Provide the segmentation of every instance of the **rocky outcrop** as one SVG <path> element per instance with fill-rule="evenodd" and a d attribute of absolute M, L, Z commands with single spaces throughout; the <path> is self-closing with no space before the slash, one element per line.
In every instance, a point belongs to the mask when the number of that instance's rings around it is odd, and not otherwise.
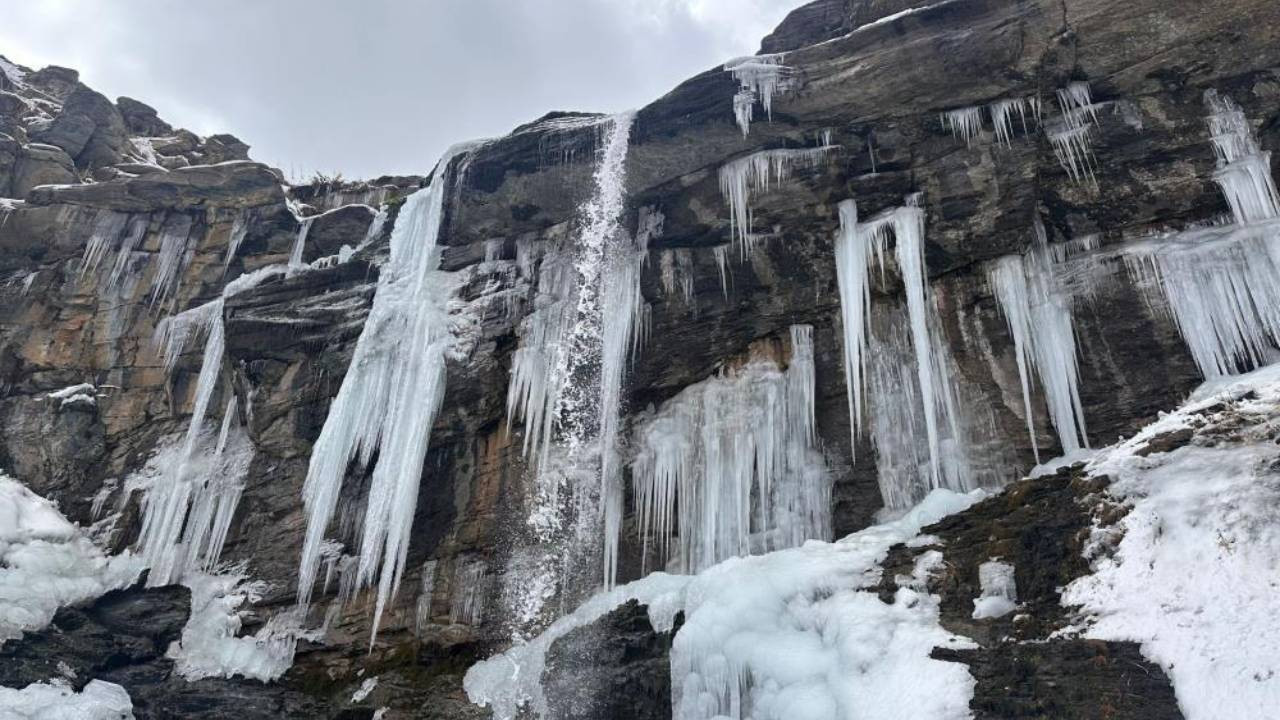
<path fill-rule="evenodd" d="M 919 191 L 926 218 L 925 258 L 965 408 L 980 411 L 985 483 L 1017 478 L 1034 463 L 1009 331 L 986 276 L 992 260 L 1028 249 L 1038 220 L 1055 248 L 1094 234 L 1105 249 L 1157 231 L 1209 221 L 1228 210 L 1212 179 L 1215 161 L 1204 125 L 1203 91 L 1215 88 L 1240 102 L 1266 149 L 1280 148 L 1280 48 L 1255 29 L 1280 24 L 1280 9 L 1267 0 L 1234 0 L 1209 8 L 1193 0 L 1055 0 L 944 2 L 913 9 L 895 0 L 821 0 L 794 11 L 762 47 L 785 55 L 791 85 L 745 138 L 732 116 L 737 83 L 719 68 L 692 78 L 638 113 L 628 157 L 626 227 L 661 212 L 663 232 L 650 236 L 640 289 L 649 306 L 649 340 L 629 370 L 624 406 L 634 413 L 658 405 L 798 322 L 814 326 L 817 433 L 832 478 L 835 535 L 867 527 L 884 504 L 873 443 L 850 432 L 834 254 L 839 202 L 854 198 L 866 218 Z M 311 263 L 364 243 L 379 204 L 389 214 L 383 230 L 342 262 L 290 269 L 223 301 L 227 353 L 212 415 L 217 421 L 233 395 L 255 452 L 224 554 L 272 585 L 255 610 L 265 616 L 293 605 L 304 525 L 300 499 L 308 461 L 369 312 L 391 228 L 404 198 L 428 182 L 418 175 L 356 182 L 327 178 L 282 190 L 279 172 L 247 160 L 247 146 L 232 136 L 201 137 L 165 124 L 151 108 L 123 97 L 114 107 L 63 69 L 50 67 L 0 90 L 0 194 L 15 199 L 0 206 L 0 462 L 83 524 L 94 522 L 90 499 L 106 486 L 121 547 L 138 535 L 138 495 L 121 489 L 159 444 L 187 427 L 202 348 L 190 347 L 166 374 L 150 340 L 161 317 L 218 299 L 229 282 L 290 257 L 303 216 L 313 217 L 301 261 Z M 453 274 L 460 350 L 448 361 L 448 392 L 432 433 L 402 588 L 370 649 L 368 597 L 334 610 L 324 639 L 304 646 L 272 709 L 288 716 L 311 712 L 295 692 L 362 717 L 385 705 L 398 716 L 483 717 L 459 688 L 466 666 L 508 642 L 503 622 L 505 569 L 519 553 L 529 493 L 520 426 L 506 420 L 506 389 L 519 323 L 535 303 L 537 251 L 572 236 L 579 208 L 591 192 L 597 116 L 553 112 L 441 170 L 450 187 L 442 233 L 442 269 Z M 947 624 L 983 645 L 947 658 L 970 664 L 979 688 L 973 709 L 990 717 L 1107 715 L 1078 691 L 1096 686 L 1113 717 L 1136 717 L 1139 701 L 1156 717 L 1175 716 L 1167 679 L 1128 645 L 1045 639 L 1065 621 L 1056 588 L 1085 571 L 1077 535 L 1088 526 L 1095 489 L 1071 475 L 1024 483 L 934 529 L 954 570 L 936 580 Z M 1134 431 L 1201 381 L 1177 328 L 1127 281 L 1124 263 L 1113 258 L 1089 269 L 1071 300 L 1089 438 L 1098 445 Z M 968 144 L 938 122 L 944 110 L 1037 96 L 1049 115 L 1058 88 L 1088 80 L 1099 107 L 1094 136 L 1096 186 L 1073 181 L 1034 122 L 1001 143 L 985 130 Z M 552 651 L 558 664 L 587 661 L 604 692 L 602 716 L 664 717 L 663 642 L 641 627 L 639 609 L 628 608 Z M 752 197 L 757 250 L 744 260 L 734 249 L 718 172 L 726 163 L 765 149 L 812 148 L 825 133 L 835 150 Z M 976 623 L 970 618 L 979 560 L 992 553 L 1012 559 L 1030 619 Z M 160 301 L 152 288 L 164 239 L 184 230 L 178 288 Z M 52 408 L 47 393 L 86 380 L 106 390 L 94 410 Z M 118 232 L 99 267 L 84 263 L 86 246 L 114 221 L 143 230 L 127 254 Z M 643 572 L 634 508 L 627 508 L 622 580 Z M 877 305 L 893 305 L 902 294 L 901 274 L 891 267 L 872 287 Z M 1054 454 L 1055 433 L 1039 400 L 1030 419 L 1042 453 Z M 353 468 L 341 504 L 362 508 L 366 476 Z M 319 627 L 338 588 L 318 594 L 308 621 Z M 346 701 L 371 674 L 384 678 L 365 702 Z M 114 179 L 77 185 L 77 172 L 92 168 Z M 586 701 L 581 688 L 557 687 L 573 708 Z M 918 549 L 902 548 L 888 566 L 910 563 Z"/>

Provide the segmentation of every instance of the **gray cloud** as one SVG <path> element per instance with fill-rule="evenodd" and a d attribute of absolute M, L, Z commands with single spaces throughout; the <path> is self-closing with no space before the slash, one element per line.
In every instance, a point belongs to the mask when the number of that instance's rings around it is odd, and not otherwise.
<path fill-rule="evenodd" d="M 798 0 L 254 0 L 169 2 L 165 0 L 0 0 L 0 52 L 25 65 L 61 64 L 79 69 L 85 82 L 112 97 L 124 94 L 154 105 L 165 119 L 201 133 L 232 132 L 254 146 L 253 156 L 299 177 L 317 169 L 356 177 L 425 171 L 449 144 L 499 134 L 550 110 L 618 111 L 644 105 L 692 75 L 736 55 L 754 53 L 760 40 Z"/>

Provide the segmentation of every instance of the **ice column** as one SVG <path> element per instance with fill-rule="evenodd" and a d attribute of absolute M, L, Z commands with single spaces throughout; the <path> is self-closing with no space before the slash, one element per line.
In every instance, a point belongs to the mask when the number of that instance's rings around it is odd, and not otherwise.
<path fill-rule="evenodd" d="M 365 467 L 377 456 L 365 507 L 355 581 L 358 588 L 378 584 L 372 636 L 376 636 L 381 616 L 403 576 L 409 540 L 430 433 L 445 391 L 445 359 L 453 338 L 446 304 L 453 288 L 448 276 L 438 270 L 441 249 L 438 244 L 451 161 L 468 148 L 455 146 L 438 163 L 431 186 L 411 195 L 402 207 L 390 237 L 390 258 L 382 269 L 375 297 L 349 367 L 312 453 L 303 492 L 308 523 L 299 571 L 299 603 L 307 604 L 315 585 L 325 538 L 350 461 L 355 458 Z"/>
<path fill-rule="evenodd" d="M 1043 227 L 1037 219 L 1034 242 L 1026 255 L 1007 256 L 996 261 L 989 271 L 989 280 L 1012 334 L 1023 397 L 1026 420 L 1036 458 L 1039 462 L 1030 396 L 1030 370 L 1034 369 L 1044 390 L 1046 403 L 1064 455 L 1089 447 L 1079 388 L 1079 373 L 1073 324 L 1069 300 L 1059 288 Z"/>

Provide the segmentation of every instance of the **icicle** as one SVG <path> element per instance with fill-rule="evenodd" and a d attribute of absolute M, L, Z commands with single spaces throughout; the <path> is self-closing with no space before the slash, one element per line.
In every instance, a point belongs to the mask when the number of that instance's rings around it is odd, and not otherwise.
<path fill-rule="evenodd" d="M 736 121 L 745 138 L 748 134 L 753 117 L 754 106 L 758 100 L 771 121 L 772 102 L 775 95 L 785 92 L 787 85 L 787 78 L 791 71 L 789 67 L 782 65 L 784 54 L 767 54 L 734 59 L 724 65 L 724 70 L 731 73 L 740 86 L 740 90 L 734 95 L 733 108 Z"/>
<path fill-rule="evenodd" d="M 453 341 L 446 305 L 452 284 L 438 270 L 440 251 L 438 242 L 451 161 L 467 148 L 457 147 L 446 153 L 436 168 L 432 185 L 411 195 L 402 207 L 391 235 L 390 258 L 382 270 L 372 308 L 356 346 L 353 359 L 314 447 L 303 492 L 308 521 L 299 572 L 299 604 L 306 605 L 314 589 L 322 548 L 349 462 L 354 458 L 366 466 L 377 456 L 365 508 L 354 585 L 367 587 L 377 578 L 377 595 L 371 639 L 375 638 L 383 612 L 398 588 L 403 572 L 430 433 L 445 390 L 445 356 Z"/>
<path fill-rule="evenodd" d="M 224 258 L 224 274 L 227 270 L 231 262 L 236 255 L 242 243 L 248 232 L 249 226 L 249 210 L 240 210 L 236 215 L 229 233 L 228 238 L 227 252 Z"/>
<path fill-rule="evenodd" d="M 994 131 L 998 142 L 1002 142 L 1007 146 L 1011 146 L 1013 134 L 1012 114 L 1016 111 L 1020 118 L 1024 132 L 1027 132 L 1026 117 L 1026 103 L 1023 97 L 996 101 L 989 106 L 989 110 L 992 120 Z"/>
<path fill-rule="evenodd" d="M 420 587 L 416 604 L 415 623 L 415 633 L 421 637 L 430 624 L 432 616 L 432 604 L 437 576 L 438 560 L 428 560 L 422 566 L 420 576 Z"/>
<path fill-rule="evenodd" d="M 791 362 L 784 372 L 773 360 L 753 359 L 744 366 L 689 387 L 663 405 L 657 413 L 636 423 L 634 444 L 637 449 L 632 468 L 639 528 L 647 555 L 649 538 L 655 538 L 659 555 L 667 558 L 677 527 L 680 531 L 674 556 L 682 572 L 696 572 L 729 557 L 798 546 L 808 539 L 824 539 L 830 532 L 829 503 L 830 479 L 820 454 L 815 450 L 813 328 L 794 325 L 791 331 Z"/>
<path fill-rule="evenodd" d="M 160 238 L 160 248 L 151 288 L 151 306 L 162 305 L 179 290 L 183 273 L 191 260 L 194 249 L 190 241 L 192 219 L 185 215 L 177 215 L 166 222 Z"/>
<path fill-rule="evenodd" d="M 755 237 L 752 233 L 752 213 L 750 204 L 753 194 L 769 190 L 773 186 L 782 185 L 788 182 L 795 168 L 816 168 L 824 162 L 835 146 L 824 146 L 819 148 L 766 150 L 731 161 L 722 166 L 719 172 L 720 188 L 723 196 L 730 207 L 730 229 L 732 238 L 739 251 L 740 258 L 745 260 L 754 248 Z"/>
<path fill-rule="evenodd" d="M 1092 102 L 1089 84 L 1082 82 L 1074 82 L 1056 92 L 1062 116 L 1055 127 L 1046 128 L 1046 132 L 1060 164 L 1073 182 L 1079 183 L 1086 181 L 1096 188 L 1095 165 L 1091 134 L 1098 120 L 1098 106 Z"/>
<path fill-rule="evenodd" d="M 1088 446 L 1087 434 L 1079 390 L 1079 375 L 1072 318 L 1068 302 L 1058 286 L 1043 226 L 1037 220 L 1035 242 L 1026 256 L 1007 256 L 997 261 L 989 272 L 989 279 L 1012 334 L 1023 395 L 1025 416 L 1037 462 L 1041 461 L 1035 435 L 1030 393 L 1030 369 L 1034 369 L 1044 390 L 1051 420 L 1056 429 L 1062 454 L 1070 454 Z"/>
<path fill-rule="evenodd" d="M 947 111 L 941 114 L 941 122 L 944 129 L 950 129 L 954 137 L 963 140 L 967 146 L 972 146 L 972 142 L 982 129 L 982 116 L 980 107 L 966 107 Z"/>
<path fill-rule="evenodd" d="M 714 246 L 713 252 L 717 265 L 723 297 L 727 300 L 729 288 L 728 255 L 730 248 L 729 244 Z"/>
<path fill-rule="evenodd" d="M 1252 129 L 1240 108 L 1229 98 L 1219 96 L 1216 91 L 1210 90 L 1205 92 L 1205 101 L 1210 111 L 1208 121 L 1211 137 L 1218 159 L 1218 168 L 1214 176 L 1230 206 L 1236 222 L 1242 224 L 1280 217 L 1280 199 L 1271 172 L 1270 153 L 1261 150 L 1253 134 Z"/>
<path fill-rule="evenodd" d="M 459 562 L 456 568 L 450 606 L 450 622 L 455 624 L 480 625 L 485 610 L 487 585 L 486 581 L 487 565 L 483 560 Z"/>
<path fill-rule="evenodd" d="M 122 234 L 129 219 L 127 214 L 106 210 L 98 210 L 93 217 L 90 236 L 86 244 L 84 254 L 80 264 L 80 278 L 95 271 L 106 255 L 110 253 Z"/>

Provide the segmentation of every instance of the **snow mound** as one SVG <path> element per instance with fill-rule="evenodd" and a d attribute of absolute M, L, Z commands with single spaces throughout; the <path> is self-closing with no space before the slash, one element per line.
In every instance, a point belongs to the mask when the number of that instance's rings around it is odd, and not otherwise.
<path fill-rule="evenodd" d="M 110 591 L 133 583 L 142 569 L 141 561 L 129 554 L 109 558 L 58 511 L 54 505 L 11 478 L 0 473 L 0 643 L 21 637 L 24 632 L 39 629 L 48 624 L 59 607 L 90 600 Z"/>
<path fill-rule="evenodd" d="M 923 527 L 969 507 L 987 496 L 982 490 L 964 494 L 937 489 L 898 520 L 866 529 L 835 543 L 811 541 L 800 547 L 759 556 L 733 558 L 690 578 L 658 573 L 596 596 L 535 639 L 472 667 L 464 683 L 471 701 L 493 708 L 495 719 L 517 718 L 523 706 L 541 717 L 551 716 L 540 686 L 546 652 L 555 640 L 634 598 L 647 605 L 655 630 L 669 631 L 678 612 L 686 617 L 671 646 L 674 719 L 835 720 L 885 718 L 968 718 L 974 682 L 964 666 L 930 659 L 934 647 L 972 647 L 971 643 L 944 630 L 938 622 L 937 599 L 923 590 L 928 572 L 943 559 L 936 552 L 916 568 L 912 581 L 899 588 L 892 604 L 882 603 L 874 589 L 882 574 L 879 565 L 893 545 L 914 539 Z"/>
<path fill-rule="evenodd" d="M 20 690 L 0 687 L 0 717 L 4 720 L 133 720 L 133 703 L 124 688 L 115 684 L 93 679 L 78 694 L 65 684 L 54 684 L 37 683 Z"/>

